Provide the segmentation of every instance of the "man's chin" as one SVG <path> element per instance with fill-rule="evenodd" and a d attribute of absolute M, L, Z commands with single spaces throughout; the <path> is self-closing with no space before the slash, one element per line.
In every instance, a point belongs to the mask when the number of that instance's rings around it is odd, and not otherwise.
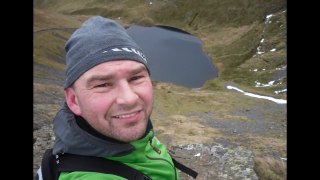
<path fill-rule="evenodd" d="M 118 136 L 120 141 L 128 143 L 134 141 L 138 140 L 142 138 L 143 138 L 146 133 L 146 127 L 148 126 L 144 125 L 140 125 L 140 127 L 135 127 L 127 128 L 125 132 L 124 132 Z"/>

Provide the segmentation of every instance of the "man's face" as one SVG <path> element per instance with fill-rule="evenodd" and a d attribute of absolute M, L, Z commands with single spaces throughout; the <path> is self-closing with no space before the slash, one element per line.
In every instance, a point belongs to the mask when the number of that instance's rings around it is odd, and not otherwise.
<path fill-rule="evenodd" d="M 153 101 L 153 93 L 151 80 L 145 66 L 141 63 L 129 60 L 123 60 L 119 61 L 111 61 L 100 64 L 85 72 L 79 79 L 75 81 L 73 88 L 68 88 L 66 91 L 67 102 L 71 110 L 76 114 L 83 117 L 92 127 L 105 136 L 113 138 L 124 142 L 128 142 L 139 139 L 144 135 L 148 121 L 152 111 Z"/>

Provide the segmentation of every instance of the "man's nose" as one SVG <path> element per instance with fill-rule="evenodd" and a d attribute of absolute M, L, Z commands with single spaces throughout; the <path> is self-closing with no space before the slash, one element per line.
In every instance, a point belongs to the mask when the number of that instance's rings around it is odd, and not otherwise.
<path fill-rule="evenodd" d="M 130 86 L 131 85 L 127 82 L 122 82 L 118 84 L 118 89 L 117 87 L 118 92 L 116 92 L 117 94 L 117 104 L 124 105 L 130 105 L 135 104 L 139 97 L 138 96 L 134 90 L 134 88 Z"/>

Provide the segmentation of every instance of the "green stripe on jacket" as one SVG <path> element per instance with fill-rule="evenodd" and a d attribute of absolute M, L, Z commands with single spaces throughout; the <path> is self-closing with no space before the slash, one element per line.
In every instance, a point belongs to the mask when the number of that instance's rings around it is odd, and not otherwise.
<path fill-rule="evenodd" d="M 133 152 L 129 154 L 124 156 L 114 157 L 106 157 L 106 158 L 124 163 L 133 168 L 140 171 L 154 180 L 162 179 L 171 180 L 176 180 L 180 179 L 177 171 L 173 164 L 171 157 L 168 152 L 164 144 L 160 143 L 158 139 L 154 135 L 152 130 L 142 139 L 138 140 L 131 143 L 135 148 Z M 99 180 L 103 179 L 118 180 L 123 180 L 124 178 L 115 175 L 92 172 L 64 172 L 60 174 L 59 180 Z"/>

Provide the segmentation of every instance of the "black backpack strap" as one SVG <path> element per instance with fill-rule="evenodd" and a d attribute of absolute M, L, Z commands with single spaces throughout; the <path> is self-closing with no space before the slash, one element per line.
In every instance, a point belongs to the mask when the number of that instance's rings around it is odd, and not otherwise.
<path fill-rule="evenodd" d="M 61 172 L 80 171 L 97 172 L 101 173 L 112 174 L 120 176 L 130 180 L 150 180 L 152 179 L 145 175 L 141 172 L 123 163 L 118 162 L 103 158 L 90 156 L 85 156 L 70 154 L 64 153 L 66 154 L 60 154 L 58 158 L 59 160 L 58 171 Z"/>
<path fill-rule="evenodd" d="M 44 154 L 42 159 L 41 166 L 42 179 L 45 180 L 55 180 L 57 179 L 58 171 L 57 166 L 55 161 L 56 161 L 55 157 L 56 156 L 52 155 L 52 149 L 47 149 Z"/>
<path fill-rule="evenodd" d="M 69 154 L 52 155 L 52 149 L 47 149 L 44 154 L 41 164 L 41 169 L 43 180 L 57 180 L 59 176 L 60 172 L 64 172 L 83 171 L 104 173 L 108 174 L 112 174 L 120 176 L 130 180 L 151 180 L 151 178 L 145 175 L 141 172 L 125 164 L 107 159 L 98 157 Z M 189 168 L 172 158 L 174 164 L 176 168 L 182 171 L 196 179 L 198 173 L 195 171 Z"/>
<path fill-rule="evenodd" d="M 177 161 L 173 158 L 172 159 L 174 164 L 176 168 L 177 168 L 189 175 L 195 179 L 196 179 L 196 178 L 198 174 L 197 172 L 191 169 Z"/>

